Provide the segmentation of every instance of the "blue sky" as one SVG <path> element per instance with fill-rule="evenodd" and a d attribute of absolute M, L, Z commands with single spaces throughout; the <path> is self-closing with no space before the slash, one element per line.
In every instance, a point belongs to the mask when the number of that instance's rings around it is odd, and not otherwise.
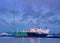
<path fill-rule="evenodd" d="M 17 13 L 15 21 L 15 27 L 18 28 L 19 31 L 22 31 L 24 29 L 25 30 L 29 30 L 30 28 L 34 28 L 38 26 L 36 26 L 37 24 L 37 19 L 39 21 L 39 25 L 42 29 L 43 28 L 47 26 L 51 31 L 52 32 L 59 33 L 60 31 L 59 32 L 60 28 L 60 7 L 59 3 L 60 5 L 60 0 L 0 0 L 0 32 L 11 32 L 16 30 L 17 29 L 13 29 L 13 22 L 14 24 L 13 19 L 14 15 L 10 12 L 13 10 L 16 10 L 17 11 L 16 15 Z M 4 10 L 4 13 L 1 13 L 1 10 Z M 36 17 L 37 15 L 38 17 L 39 18 Z M 29 27 L 29 25 L 30 25 L 30 26 Z"/>

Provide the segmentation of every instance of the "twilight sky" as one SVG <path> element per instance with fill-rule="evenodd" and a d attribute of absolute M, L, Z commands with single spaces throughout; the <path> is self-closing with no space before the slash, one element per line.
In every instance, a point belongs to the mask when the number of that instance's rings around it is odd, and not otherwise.
<path fill-rule="evenodd" d="M 17 28 L 19 31 L 20 31 L 24 29 L 25 30 L 30 30 L 28 29 L 37 27 L 37 21 L 40 23 L 38 24 L 43 30 L 44 27 L 48 27 L 51 31 L 51 32 L 55 32 L 56 33 L 60 32 L 60 0 L 0 0 L 0 32 L 11 32 L 16 30 Z M 13 20 L 14 16 L 12 12 L 11 14 L 11 11 L 16 10 L 16 14 L 15 23 L 15 27 L 16 29 L 12 28 L 14 27 L 13 24 L 14 23 Z M 3 12 L 2 13 L 2 11 L 3 11 Z M 37 18 L 37 16 L 38 16 L 38 17 Z"/>

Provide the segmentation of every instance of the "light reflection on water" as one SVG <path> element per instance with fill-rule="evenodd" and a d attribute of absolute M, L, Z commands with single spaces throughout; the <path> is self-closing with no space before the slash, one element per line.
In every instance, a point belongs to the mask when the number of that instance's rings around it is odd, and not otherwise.
<path fill-rule="evenodd" d="M 0 43 L 60 43 L 60 39 L 58 38 L 20 38 L 8 37 L 0 37 Z"/>

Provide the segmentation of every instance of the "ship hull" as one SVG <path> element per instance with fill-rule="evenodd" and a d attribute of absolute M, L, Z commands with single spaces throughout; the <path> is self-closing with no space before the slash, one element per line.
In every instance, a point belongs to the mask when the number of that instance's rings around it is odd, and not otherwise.
<path fill-rule="evenodd" d="M 28 33 L 28 37 L 46 37 L 48 35 L 43 33 L 42 34 L 34 33 Z"/>

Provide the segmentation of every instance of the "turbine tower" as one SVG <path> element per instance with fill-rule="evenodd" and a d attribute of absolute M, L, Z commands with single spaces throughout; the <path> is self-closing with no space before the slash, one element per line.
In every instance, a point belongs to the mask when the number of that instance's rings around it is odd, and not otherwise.
<path fill-rule="evenodd" d="M 9 12 L 13 14 L 13 29 L 15 29 L 15 32 L 18 32 L 18 28 L 16 26 L 16 21 L 15 23 L 16 19 L 17 11 L 15 10 L 11 10 L 13 11 Z"/>

